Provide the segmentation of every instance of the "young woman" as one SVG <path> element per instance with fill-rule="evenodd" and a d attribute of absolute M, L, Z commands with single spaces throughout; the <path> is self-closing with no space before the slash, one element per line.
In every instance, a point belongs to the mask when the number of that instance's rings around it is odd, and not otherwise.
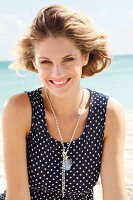
<path fill-rule="evenodd" d="M 107 43 L 105 35 L 99 33 L 93 26 L 90 20 L 73 11 L 62 6 L 53 5 L 40 10 L 29 29 L 26 35 L 18 44 L 18 56 L 13 66 L 16 69 L 25 68 L 29 70 L 37 72 L 42 82 L 42 87 L 35 90 L 21 93 L 11 97 L 7 102 L 4 108 L 2 121 L 4 148 L 4 158 L 6 181 L 7 188 L 0 198 L 8 200 L 35 200 L 60 199 L 93 200 L 93 190 L 98 180 L 99 174 L 101 177 L 104 200 L 127 200 L 127 195 L 125 187 L 123 164 L 123 159 L 125 132 L 125 121 L 123 108 L 117 101 L 112 98 L 88 88 L 82 88 L 80 84 L 81 78 L 88 77 L 93 75 L 101 71 L 110 64 L 111 60 L 108 54 Z"/>

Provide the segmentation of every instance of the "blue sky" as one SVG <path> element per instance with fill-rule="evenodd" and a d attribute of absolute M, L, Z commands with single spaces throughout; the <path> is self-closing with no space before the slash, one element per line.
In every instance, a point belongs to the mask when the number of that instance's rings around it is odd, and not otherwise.
<path fill-rule="evenodd" d="M 55 0 L 57 1 L 51 0 L 24 0 L 20 1 L 16 0 L 4 0 L 0 2 L 0 60 L 8 60 L 13 58 L 13 51 L 16 43 L 25 32 L 27 27 L 35 16 L 39 9 L 47 5 L 54 4 L 58 4 L 65 5 L 74 9 L 79 10 L 85 14 L 85 15 L 90 17 L 94 22 L 97 28 L 104 32 L 108 34 L 111 54 L 133 54 L 133 0 Z"/>

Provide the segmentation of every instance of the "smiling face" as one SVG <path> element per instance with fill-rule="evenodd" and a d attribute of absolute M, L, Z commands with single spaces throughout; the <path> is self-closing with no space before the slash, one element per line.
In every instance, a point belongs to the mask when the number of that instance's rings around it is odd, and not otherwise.
<path fill-rule="evenodd" d="M 63 95 L 67 93 L 65 92 L 72 92 L 79 89 L 80 87 L 80 81 L 82 74 L 82 67 L 87 64 L 88 60 L 88 56 L 86 55 L 82 55 L 80 51 L 73 42 L 73 41 L 65 37 L 55 37 L 49 36 L 49 37 L 43 40 L 36 45 L 34 51 L 34 60 L 33 62 L 36 69 L 38 70 L 39 76 L 42 82 L 43 86 L 49 90 L 49 91 L 58 96 L 59 95 Z"/>

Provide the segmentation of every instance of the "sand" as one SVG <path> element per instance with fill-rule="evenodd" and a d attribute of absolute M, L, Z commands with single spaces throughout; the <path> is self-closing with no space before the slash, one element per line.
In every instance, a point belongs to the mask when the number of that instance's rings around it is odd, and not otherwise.
<path fill-rule="evenodd" d="M 129 198 L 129 200 L 133 200 L 133 112 L 128 112 L 127 114 L 126 112 L 126 117 L 127 129 L 125 145 L 125 157 L 124 161 L 125 173 L 126 184 L 126 188 L 128 192 Z M 0 193 L 2 193 L 6 187 L 5 176 L 4 170 L 3 155 L 2 137 L 1 130 L 1 117 L 0 119 Z M 102 200 L 102 190 L 100 178 L 99 179 L 99 180 L 96 186 L 95 185 L 94 194 L 94 199 L 97 200 Z"/>

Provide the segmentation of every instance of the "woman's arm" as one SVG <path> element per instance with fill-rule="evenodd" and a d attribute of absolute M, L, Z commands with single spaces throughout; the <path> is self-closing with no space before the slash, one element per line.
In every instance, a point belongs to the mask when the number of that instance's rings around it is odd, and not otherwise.
<path fill-rule="evenodd" d="M 125 135 L 126 131 L 125 124 L 125 117 L 123 109 L 121 105 L 115 100 L 111 98 L 109 98 L 107 109 L 106 121 L 105 130 L 105 137 L 103 149 L 103 153 L 101 169 L 101 179 L 103 191 L 103 199 L 106 200 L 126 200 L 128 199 L 125 185 L 124 170 L 124 153 Z"/>
<path fill-rule="evenodd" d="M 26 133 L 28 132 L 30 121 L 29 119 L 31 118 L 30 107 L 28 102 L 28 98 L 26 94 L 19 94 L 10 98 L 6 104 L 3 111 L 2 118 L 2 127 L 4 155 L 4 162 L 6 181 L 7 193 L 6 200 L 30 200 L 30 196 L 28 180 L 27 164 L 26 155 Z"/>

